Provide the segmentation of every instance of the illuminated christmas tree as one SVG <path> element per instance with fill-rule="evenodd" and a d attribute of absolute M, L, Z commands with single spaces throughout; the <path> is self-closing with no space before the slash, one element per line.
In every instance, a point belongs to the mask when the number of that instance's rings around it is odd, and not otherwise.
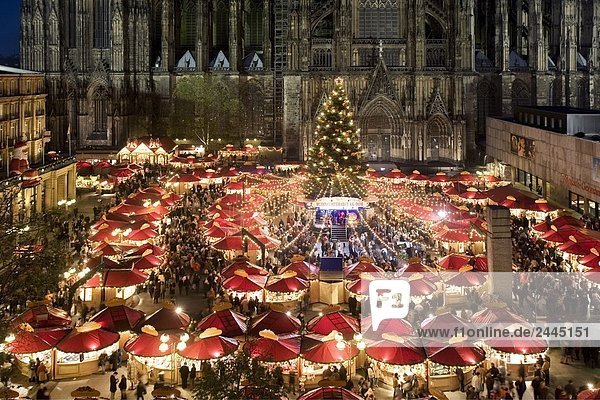
<path fill-rule="evenodd" d="M 362 168 L 360 160 L 362 155 L 359 133 L 354 122 L 349 100 L 346 95 L 342 79 L 338 77 L 335 81 L 335 87 L 323 104 L 317 120 L 314 142 L 309 150 L 308 163 L 309 179 L 306 186 L 307 197 L 315 198 L 335 196 L 364 197 L 365 194 L 362 181 L 360 177 Z"/>

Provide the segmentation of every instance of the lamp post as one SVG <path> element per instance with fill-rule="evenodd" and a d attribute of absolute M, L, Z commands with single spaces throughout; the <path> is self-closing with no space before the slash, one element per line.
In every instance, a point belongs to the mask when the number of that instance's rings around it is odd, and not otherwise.
<path fill-rule="evenodd" d="M 72 205 L 75 204 L 76 200 L 74 199 L 62 199 L 57 202 L 58 207 L 63 207 L 63 205 L 65 209 L 65 213 L 67 217 L 68 231 L 68 246 L 69 254 L 71 251 L 71 244 L 72 226 L 68 212 L 68 208 Z"/>
<path fill-rule="evenodd" d="M 175 351 L 183 351 L 187 346 L 187 342 L 190 338 L 188 333 L 184 332 L 179 337 L 179 342 L 172 341 L 172 343 L 169 343 L 170 339 L 170 334 L 163 333 L 160 337 L 161 344 L 159 346 L 159 350 L 163 353 L 170 351 L 172 359 L 171 360 L 171 381 L 175 387 L 178 382 L 177 376 L 176 353 Z"/>
<path fill-rule="evenodd" d="M 357 348 L 361 352 L 366 349 L 366 344 L 361 333 L 360 332 L 356 332 L 351 340 L 345 340 L 341 332 L 336 332 L 334 337 L 336 341 L 336 348 L 341 351 L 348 349 L 348 378 L 352 378 L 351 365 L 351 361 L 350 354 L 352 344 L 355 344 Z"/>

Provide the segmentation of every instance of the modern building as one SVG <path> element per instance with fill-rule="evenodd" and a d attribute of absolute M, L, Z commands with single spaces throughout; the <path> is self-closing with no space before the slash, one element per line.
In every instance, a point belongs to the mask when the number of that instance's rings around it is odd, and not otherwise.
<path fill-rule="evenodd" d="M 0 66 L 0 216 L 4 217 L 26 219 L 33 213 L 39 213 L 57 206 L 59 200 L 75 199 L 75 161 L 71 158 L 48 157 L 44 151 L 45 144 L 49 139 L 50 132 L 46 130 L 46 100 L 47 94 L 44 74 L 10 67 Z"/>
<path fill-rule="evenodd" d="M 561 107 L 516 107 L 512 118 L 487 118 L 487 155 L 493 158 L 493 168 L 506 179 L 520 183 L 558 203 L 583 213 L 600 217 L 600 110 L 595 110 Z"/>
<path fill-rule="evenodd" d="M 234 82 L 247 114 L 244 122 L 248 137 L 264 136 L 273 145 L 283 146 L 289 159 L 304 159 L 310 146 L 320 104 L 337 76 L 343 77 L 360 127 L 367 159 L 373 161 L 461 163 L 477 154 L 476 143 L 485 137 L 486 116 L 510 114 L 516 105 L 560 105 L 586 108 L 600 105 L 599 74 L 595 73 L 600 64 L 600 2 L 565 0 L 128 0 L 22 0 L 21 65 L 44 73 L 49 91 L 49 128 L 58 134 L 56 144 L 67 144 L 67 132 L 72 132 L 79 148 L 120 148 L 131 138 L 149 134 L 163 136 L 159 123 L 173 110 L 173 92 L 180 77 L 195 74 L 211 74 Z"/>

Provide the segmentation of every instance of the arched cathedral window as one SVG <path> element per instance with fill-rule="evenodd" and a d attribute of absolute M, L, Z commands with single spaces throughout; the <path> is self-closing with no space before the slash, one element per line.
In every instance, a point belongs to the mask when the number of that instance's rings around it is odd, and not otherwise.
<path fill-rule="evenodd" d="M 245 45 L 246 51 L 257 51 L 262 50 L 263 30 L 263 6 L 261 0 L 246 0 L 244 13 L 245 27 Z"/>
<path fill-rule="evenodd" d="M 158 57 L 161 56 L 162 40 L 162 12 L 163 12 L 161 0 L 155 0 L 153 4 L 152 10 L 151 31 L 151 53 L 152 61 L 156 63 L 158 61 Z"/>
<path fill-rule="evenodd" d="M 102 87 L 94 91 L 92 98 L 94 132 L 107 132 L 108 103 L 108 95 Z"/>
<path fill-rule="evenodd" d="M 182 48 L 186 50 L 195 50 L 197 27 L 197 7 L 196 0 L 182 0 L 181 7 L 181 19 L 180 42 Z"/>
<path fill-rule="evenodd" d="M 359 36 L 362 38 L 373 38 L 377 39 L 386 38 L 395 38 L 399 37 L 399 13 L 397 0 L 360 0 L 359 5 Z"/>
<path fill-rule="evenodd" d="M 215 0 L 213 3 L 213 45 L 221 49 L 225 49 L 228 47 L 229 35 L 228 37 L 229 29 L 229 4 L 228 0 Z"/>
<path fill-rule="evenodd" d="M 94 0 L 94 47 L 104 49 L 110 47 L 110 0 Z"/>
<path fill-rule="evenodd" d="M 76 22 L 77 18 L 76 0 L 68 0 L 67 4 L 66 17 L 67 24 L 66 28 L 67 32 L 67 44 L 69 48 L 75 48 L 77 45 L 77 34 L 76 32 L 77 26 Z"/>

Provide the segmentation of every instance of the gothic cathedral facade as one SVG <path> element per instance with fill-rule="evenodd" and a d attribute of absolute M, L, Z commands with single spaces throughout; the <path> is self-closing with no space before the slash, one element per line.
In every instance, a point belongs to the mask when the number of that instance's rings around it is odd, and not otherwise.
<path fill-rule="evenodd" d="M 485 136 L 486 116 L 510 114 L 516 105 L 560 105 L 585 108 L 600 107 L 600 95 L 594 89 L 599 78 L 600 0 L 22 0 L 21 67 L 45 73 L 48 90 L 48 123 L 58 143 L 66 143 L 69 133 L 79 148 L 116 148 L 129 138 L 157 132 L 173 106 L 173 95 L 178 79 L 189 74 L 215 74 L 234 81 L 246 111 L 247 136 L 261 137 L 265 143 L 283 146 L 289 159 L 304 159 L 311 144 L 318 110 L 335 77 L 343 77 L 361 129 L 366 159 L 374 161 L 463 163 L 477 153 L 478 144 Z"/>

